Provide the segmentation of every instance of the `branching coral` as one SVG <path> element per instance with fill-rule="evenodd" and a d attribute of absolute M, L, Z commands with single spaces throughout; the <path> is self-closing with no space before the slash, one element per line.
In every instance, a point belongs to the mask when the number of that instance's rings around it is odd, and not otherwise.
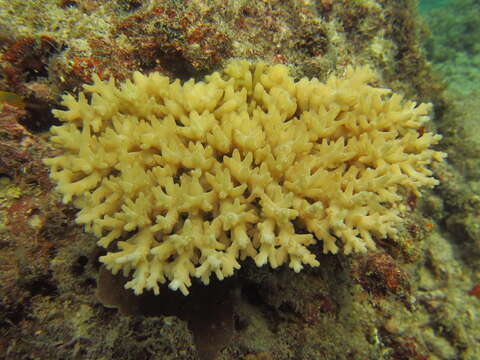
<path fill-rule="evenodd" d="M 426 167 L 432 160 L 441 160 L 445 154 L 429 149 L 441 136 L 419 130 L 428 119 L 429 105 L 406 101 L 389 90 L 372 86 L 375 76 L 369 68 L 348 69 L 344 78 L 331 77 L 325 84 L 316 79 L 296 81 L 289 76 L 287 66 L 233 61 L 222 71 L 206 77 L 204 81 L 173 82 L 158 73 L 147 75 L 134 72 L 133 79 L 117 87 L 113 79 L 102 81 L 97 77 L 92 85 L 86 85 L 77 99 L 67 94 L 62 101 L 67 111 L 54 110 L 54 115 L 66 123 L 52 129 L 52 142 L 65 152 L 61 155 L 45 160 L 64 202 L 71 202 L 80 209 L 76 221 L 100 238 L 99 244 L 110 251 L 99 259 L 114 273 L 134 274 L 126 286 L 139 294 L 146 289 L 159 293 L 159 284 L 168 282 L 171 289 L 187 294 L 193 276 L 208 285 L 212 272 L 221 280 L 240 268 L 239 261 L 251 256 L 259 267 L 268 262 L 274 268 L 286 262 L 297 272 L 306 264 L 312 266 L 320 265 L 308 247 L 321 239 L 324 252 L 337 253 L 340 243 L 345 253 L 366 251 L 375 247 L 373 239 L 395 234 L 395 224 L 400 221 L 398 204 L 402 199 L 401 188 L 417 193 L 420 186 L 433 187 L 437 182 Z"/>

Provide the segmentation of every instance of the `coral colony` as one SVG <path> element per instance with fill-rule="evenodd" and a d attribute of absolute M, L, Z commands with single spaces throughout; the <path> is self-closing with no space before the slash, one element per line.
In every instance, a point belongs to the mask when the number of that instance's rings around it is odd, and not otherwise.
<path fill-rule="evenodd" d="M 343 78 L 331 76 L 325 84 L 316 79 L 295 81 L 289 74 L 287 66 L 233 61 L 221 72 L 216 72 L 199 82 L 191 80 L 183 84 L 156 73 L 145 75 L 135 72 L 132 80 L 117 86 L 113 79 L 102 81 L 95 76 L 93 85 L 86 85 L 77 99 L 67 94 L 62 101 L 67 111 L 55 110 L 53 114 L 65 124 L 53 128 L 51 141 L 63 151 L 61 155 L 45 160 L 64 202 L 71 202 L 80 209 L 76 221 L 99 238 L 99 245 L 108 249 L 108 253 L 99 259 L 115 274 L 120 271 L 132 278 L 125 286 L 140 295 L 145 289 L 159 294 L 159 285 L 168 282 L 170 288 L 188 294 L 192 276 L 208 285 L 212 272 L 220 280 L 233 274 L 240 266 L 239 261 L 251 256 L 257 266 L 268 264 L 274 268 L 286 263 L 297 273 L 305 265 L 318 266 L 319 262 L 310 250 L 315 243 L 322 243 L 324 253 L 362 252 L 375 247 L 374 239 L 395 235 L 395 224 L 401 220 L 399 206 L 405 192 L 417 193 L 420 186 L 431 187 L 438 184 L 427 167 L 432 161 L 441 161 L 445 154 L 429 149 L 442 137 L 422 130 L 431 106 L 403 100 L 401 96 L 371 85 L 377 78 L 368 67 L 347 70 Z"/>

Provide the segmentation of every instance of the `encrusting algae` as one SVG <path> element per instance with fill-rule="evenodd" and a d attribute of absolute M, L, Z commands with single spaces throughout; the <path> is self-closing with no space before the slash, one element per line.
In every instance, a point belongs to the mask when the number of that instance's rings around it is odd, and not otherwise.
<path fill-rule="evenodd" d="M 132 279 L 124 285 L 139 295 L 146 289 L 158 294 L 160 285 L 168 281 L 170 289 L 187 294 L 193 276 L 208 285 L 212 272 L 221 280 L 240 268 L 239 261 L 251 256 L 258 267 L 268 263 L 274 268 L 287 262 L 296 273 L 306 264 L 312 266 L 320 265 L 308 247 L 321 240 L 324 253 L 337 253 L 340 243 L 345 253 L 362 252 L 375 247 L 374 239 L 396 234 L 395 225 L 401 220 L 398 208 L 403 188 L 416 194 L 421 186 L 432 187 L 438 183 L 427 168 L 431 161 L 441 161 L 446 154 L 428 149 L 442 137 L 422 130 L 432 106 L 406 101 L 388 89 L 371 86 L 376 76 L 368 67 L 347 70 L 344 78 L 331 77 L 325 84 L 316 79 L 295 81 L 283 65 L 251 64 L 245 61 L 233 61 L 221 72 L 217 72 L 198 82 L 191 80 L 183 84 L 156 73 L 145 75 L 135 72 L 132 79 L 117 87 L 113 79 L 102 81 L 96 76 L 93 85 L 86 85 L 77 99 L 67 94 L 62 101 L 67 111 L 54 110 L 54 114 L 66 124 L 52 128 L 52 142 L 63 151 L 62 155 L 45 160 L 64 202 L 71 202 L 80 210 L 75 221 L 100 238 L 99 244 L 110 251 L 101 260 L 114 274 L 122 270 L 125 276 L 133 272 Z"/>

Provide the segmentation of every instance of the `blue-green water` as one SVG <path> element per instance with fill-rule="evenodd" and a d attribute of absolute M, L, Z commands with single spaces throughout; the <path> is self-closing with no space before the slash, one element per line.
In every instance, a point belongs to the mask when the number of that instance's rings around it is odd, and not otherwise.
<path fill-rule="evenodd" d="M 423 11 L 429 11 L 429 10 L 443 6 L 450 2 L 452 0 L 421 0 L 419 1 L 420 5 L 420 10 Z"/>
<path fill-rule="evenodd" d="M 480 74 L 480 4 L 477 0 L 424 0 L 419 2 L 421 14 L 428 26 L 429 35 L 424 44 L 429 61 L 433 64 L 433 69 L 444 81 L 451 94 L 457 96 L 471 96 L 479 93 Z"/>

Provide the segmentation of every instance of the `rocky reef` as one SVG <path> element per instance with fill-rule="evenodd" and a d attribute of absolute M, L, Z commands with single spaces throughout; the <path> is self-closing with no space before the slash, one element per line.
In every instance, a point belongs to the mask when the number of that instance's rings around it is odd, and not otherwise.
<path fill-rule="evenodd" d="M 418 18 L 415 1 L 353 0 L 230 1 L 48 0 L 0 0 L 0 357 L 8 359 L 248 359 L 479 359 L 477 310 L 480 293 L 478 271 L 479 234 L 478 229 L 479 202 L 476 172 L 476 141 L 460 119 L 477 105 L 473 97 L 460 103 L 430 64 L 423 47 L 431 51 L 430 60 L 441 66 L 442 44 L 428 42 L 428 25 Z M 61 108 L 61 95 L 78 92 L 82 84 L 112 78 L 124 83 L 137 71 L 146 74 L 157 72 L 183 83 L 192 78 L 196 81 L 225 67 L 233 58 L 288 67 L 292 79 L 317 77 L 320 82 L 345 75 L 349 66 L 357 68 L 367 65 L 378 75 L 374 85 L 403 95 L 406 99 L 433 104 L 432 121 L 416 130 L 419 135 L 437 131 L 445 136 L 435 150 L 449 153 L 449 162 L 438 162 L 431 167 L 441 184 L 433 190 L 421 190 L 422 197 L 413 191 L 402 190 L 396 233 L 377 238 L 375 249 L 365 253 L 325 255 L 321 246 L 309 247 L 321 266 L 294 272 L 286 266 L 258 267 L 252 259 L 246 259 L 234 275 L 220 282 L 213 278 L 207 287 L 194 279 L 188 296 L 163 289 L 157 297 L 147 290 L 141 296 L 123 288 L 128 278 L 110 273 L 98 260 L 109 251 L 96 247 L 97 238 L 75 222 L 78 212 L 74 205 L 65 204 L 48 177 L 49 170 L 41 160 L 62 155 L 48 140 L 50 127 L 61 125 L 50 110 Z"/>

